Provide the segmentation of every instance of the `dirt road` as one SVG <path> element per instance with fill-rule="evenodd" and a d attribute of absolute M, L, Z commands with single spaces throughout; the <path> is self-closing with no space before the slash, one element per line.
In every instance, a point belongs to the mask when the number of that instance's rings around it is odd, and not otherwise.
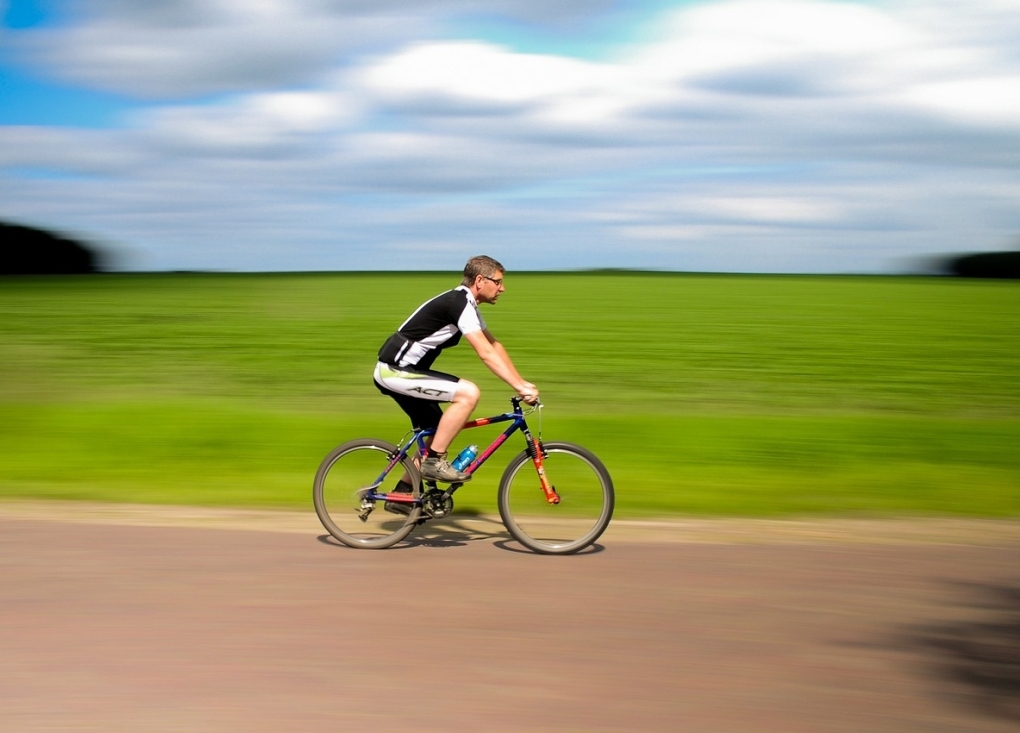
<path fill-rule="evenodd" d="M 272 514 L 193 511 L 190 520 L 142 522 L 128 510 L 62 512 L 57 505 L 50 518 L 17 507 L 0 510 L 0 730 L 12 733 L 43 731 L 445 731 L 674 731 L 697 732 L 1016 731 L 1020 725 L 1020 530 L 1016 523 L 688 523 L 616 527 L 594 552 L 572 557 L 541 557 L 524 552 L 482 518 L 415 534 L 408 545 L 381 552 L 349 550 L 334 543 L 305 515 L 274 519 Z"/>

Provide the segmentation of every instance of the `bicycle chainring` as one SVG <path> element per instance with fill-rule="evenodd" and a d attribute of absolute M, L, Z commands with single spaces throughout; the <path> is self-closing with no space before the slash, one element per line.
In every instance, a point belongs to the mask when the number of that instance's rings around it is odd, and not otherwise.
<path fill-rule="evenodd" d="M 422 498 L 423 510 L 424 514 L 433 519 L 444 518 L 452 513 L 453 509 L 453 500 L 451 496 L 447 495 L 442 491 L 438 489 L 431 489 L 424 494 Z"/>

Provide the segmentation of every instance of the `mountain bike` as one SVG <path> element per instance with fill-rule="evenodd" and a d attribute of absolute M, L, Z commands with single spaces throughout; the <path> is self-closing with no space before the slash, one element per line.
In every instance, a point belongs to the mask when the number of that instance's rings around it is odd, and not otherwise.
<path fill-rule="evenodd" d="M 528 549 L 542 554 L 571 554 L 589 547 L 603 534 L 611 520 L 615 502 L 613 481 L 603 463 L 591 451 L 569 442 L 542 442 L 541 429 L 537 438 L 533 436 L 526 419 L 537 410 L 541 419 L 541 403 L 524 410 L 520 396 L 511 398 L 512 412 L 468 421 L 464 430 L 506 422 L 510 425 L 462 471 L 472 476 L 516 432 L 523 433 L 525 448 L 511 459 L 500 480 L 497 497 L 500 516 L 511 537 Z M 434 429 L 411 430 L 397 445 L 378 439 L 353 440 L 337 447 L 324 458 L 314 479 L 313 497 L 316 513 L 328 533 L 349 547 L 379 549 L 390 547 L 405 539 L 418 524 L 451 516 L 454 495 L 463 484 L 454 482 L 444 489 L 420 477 L 418 465 Z"/>

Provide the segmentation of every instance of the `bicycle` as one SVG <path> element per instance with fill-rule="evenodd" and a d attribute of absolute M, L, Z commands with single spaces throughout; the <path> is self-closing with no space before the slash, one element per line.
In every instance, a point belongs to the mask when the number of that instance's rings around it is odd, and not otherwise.
<path fill-rule="evenodd" d="M 591 545 L 603 534 L 611 520 L 615 502 L 613 482 L 603 463 L 586 448 L 567 442 L 545 442 L 533 436 L 525 418 L 541 408 L 540 402 L 524 412 L 521 397 L 512 397 L 512 411 L 466 422 L 464 430 L 507 422 L 511 424 L 463 470 L 472 475 L 517 431 L 523 434 L 526 448 L 510 460 L 498 486 L 498 508 L 503 523 L 511 536 L 528 549 L 543 554 L 573 554 Z M 381 549 L 391 547 L 406 538 L 415 527 L 430 520 L 448 517 L 453 510 L 453 494 L 464 484 L 454 483 L 441 490 L 434 481 L 422 481 L 414 455 L 423 455 L 432 429 L 410 431 L 397 445 L 378 439 L 352 440 L 337 447 L 326 456 L 319 467 L 314 480 L 313 499 L 317 515 L 328 532 L 341 543 L 354 548 Z M 412 491 L 379 491 L 388 480 L 406 480 Z M 530 464 L 535 471 L 523 470 Z"/>

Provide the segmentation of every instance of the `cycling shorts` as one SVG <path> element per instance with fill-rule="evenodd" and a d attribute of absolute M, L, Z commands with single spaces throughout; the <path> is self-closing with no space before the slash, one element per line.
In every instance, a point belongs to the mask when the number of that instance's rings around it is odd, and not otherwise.
<path fill-rule="evenodd" d="M 453 375 L 432 370 L 417 370 L 397 367 L 380 361 L 376 366 L 373 377 L 377 388 L 394 399 L 411 420 L 412 426 L 417 429 L 436 429 L 443 413 L 438 403 L 453 401 L 459 387 L 459 378 Z"/>

